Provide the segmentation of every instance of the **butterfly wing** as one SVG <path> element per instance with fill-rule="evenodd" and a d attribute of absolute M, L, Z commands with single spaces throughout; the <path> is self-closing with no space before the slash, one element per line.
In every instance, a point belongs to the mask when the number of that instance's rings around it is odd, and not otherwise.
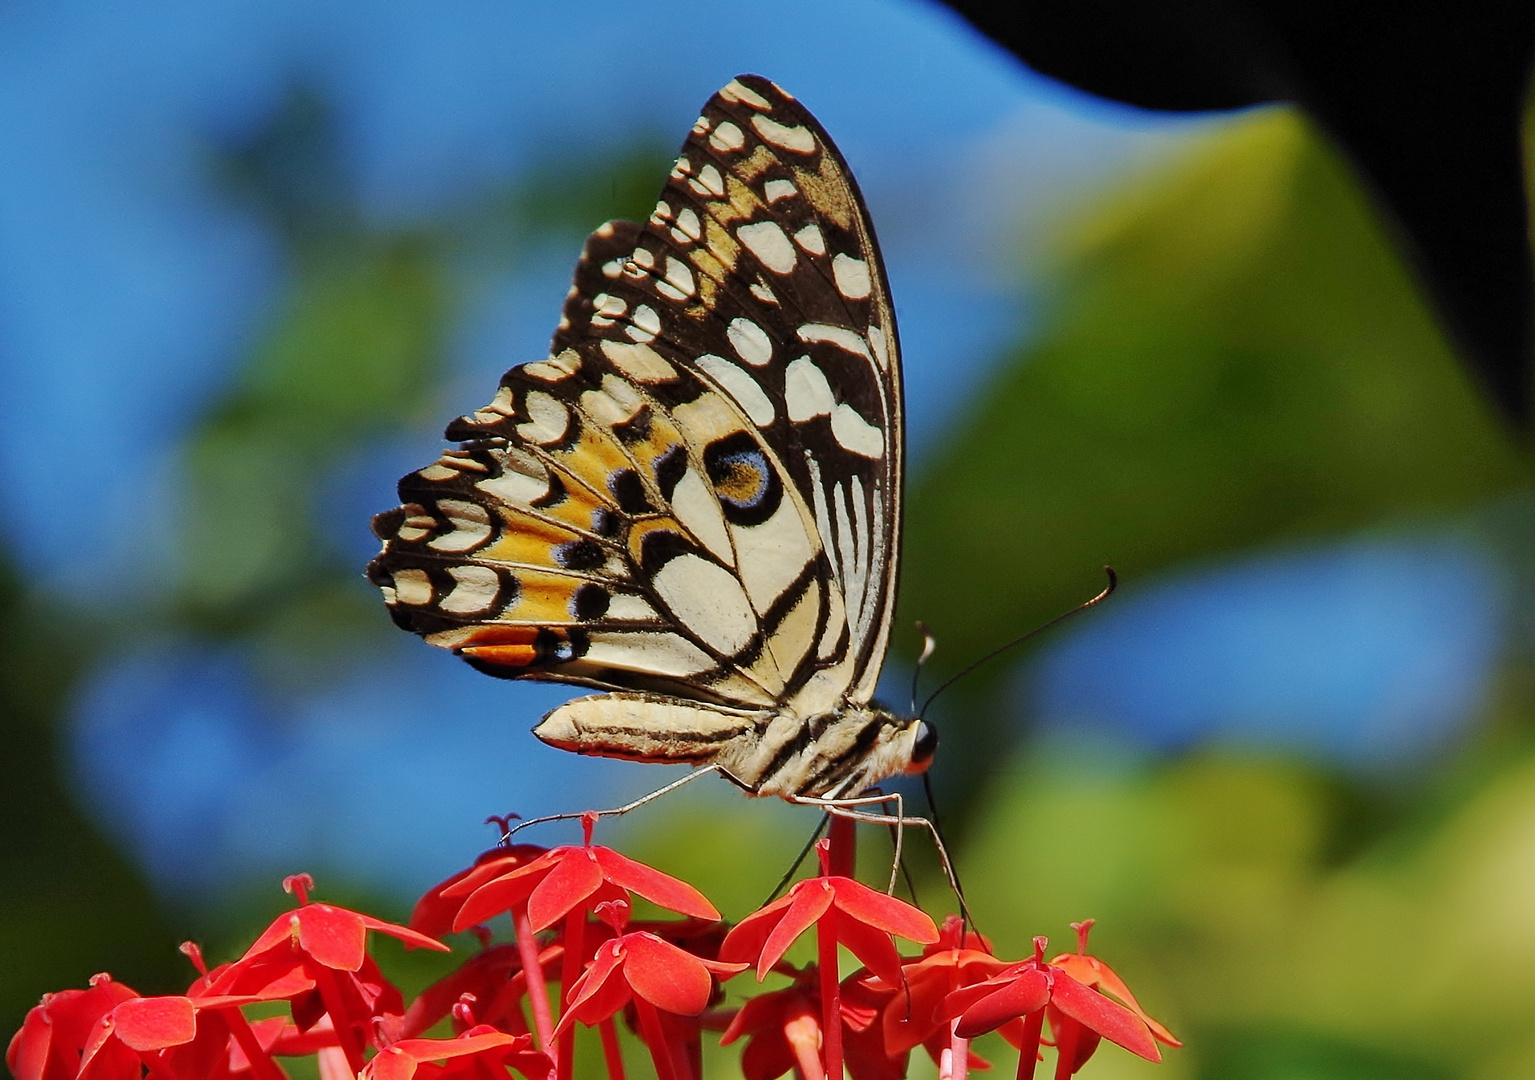
<path fill-rule="evenodd" d="M 894 318 L 873 233 L 852 177 L 822 128 L 799 104 L 768 81 L 744 75 L 711 99 L 688 139 L 649 222 L 606 224 L 589 238 L 547 360 L 512 368 L 489 406 L 450 425 L 447 437 L 462 444 L 399 483 L 401 506 L 374 519 L 384 549 L 368 568 L 398 623 L 495 675 L 570 682 L 615 691 L 621 703 L 688 698 L 716 718 L 669 754 L 636 735 L 627 756 L 703 758 L 711 741 L 738 736 L 746 719 L 786 712 L 811 717 L 871 697 L 890 628 L 900 519 L 902 425 Z"/>

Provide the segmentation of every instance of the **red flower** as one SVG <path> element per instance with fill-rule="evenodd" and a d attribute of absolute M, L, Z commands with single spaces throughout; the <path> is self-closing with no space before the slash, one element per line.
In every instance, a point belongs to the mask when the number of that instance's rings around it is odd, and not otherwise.
<path fill-rule="evenodd" d="M 1088 919 L 1078 923 L 1069 924 L 1078 936 L 1078 949 L 1076 953 L 1062 953 L 1053 958 L 1049 963 L 1085 985 L 1116 998 L 1145 1023 L 1157 1041 L 1175 1048 L 1183 1045 L 1161 1024 L 1146 1014 L 1122 979 L 1104 962 L 1086 952 L 1088 935 L 1096 920 Z"/>
<path fill-rule="evenodd" d="M 324 1015 L 330 1016 L 338 1041 L 355 1073 L 363 1066 L 363 1046 L 373 1040 L 375 1020 L 392 1018 L 396 1026 L 405 1010 L 399 991 L 386 981 L 366 951 L 367 931 L 387 933 L 411 945 L 448 952 L 440 942 L 410 929 L 332 905 L 307 902 L 307 889 L 313 886 L 306 874 L 284 880 L 285 889 L 298 893 L 301 906 L 276 919 L 240 959 L 221 970 L 208 984 L 209 993 L 290 1000 L 294 1021 L 301 1032 L 307 1030 Z"/>
<path fill-rule="evenodd" d="M 729 962 L 755 960 L 759 983 L 800 934 L 814 925 L 830 922 L 834 927 L 835 938 L 873 972 L 891 985 L 901 985 L 901 962 L 891 934 L 921 943 L 937 941 L 939 935 L 931 919 L 918 909 L 849 878 L 824 874 L 797 882 L 786 895 L 751 914 L 729 931 L 720 949 L 720 959 Z M 825 860 L 825 840 L 817 844 Z"/>
<path fill-rule="evenodd" d="M 403 1040 L 383 1049 L 368 1065 L 361 1075 L 368 1080 L 411 1080 L 419 1074 L 438 1080 L 483 1080 L 492 1076 L 504 1076 L 506 1067 L 513 1068 L 529 1080 L 549 1080 L 554 1067 L 548 1055 L 532 1048 L 530 1036 L 505 1034 L 487 1025 L 479 1025 L 450 1040 L 422 1039 Z"/>
<path fill-rule="evenodd" d="M 553 925 L 580 904 L 591 910 L 602 900 L 624 898 L 623 890 L 640 895 L 661 907 L 689 916 L 717 922 L 720 913 L 694 887 L 628 858 L 605 846 L 587 844 L 553 848 L 531 861 L 508 869 L 499 861 L 486 862 L 483 876 L 478 866 L 458 882 L 441 890 L 444 900 L 467 896 L 452 924 L 455 932 L 525 904 L 532 930 L 539 931 Z M 610 887 L 601 896 L 596 895 L 604 886 Z"/>
<path fill-rule="evenodd" d="M 820 1003 L 816 989 L 818 977 L 814 965 L 809 965 L 789 987 L 746 1000 L 721 1036 L 721 1045 L 727 1045 L 744 1036 L 748 1039 L 740 1059 L 744 1080 L 774 1080 L 793 1069 L 805 1080 L 823 1080 L 824 1074 L 819 1054 L 821 1047 Z"/>
<path fill-rule="evenodd" d="M 744 1036 L 748 1039 L 740 1061 L 745 1080 L 774 1080 L 793 1069 L 801 1080 L 824 1080 L 825 1074 L 820 1054 L 822 1049 L 822 1012 L 817 965 L 812 964 L 794 974 L 793 985 L 749 999 L 736 1014 L 721 1039 L 722 1046 Z M 909 1052 L 889 1053 L 878 1021 L 882 1007 L 897 992 L 869 979 L 867 971 L 862 969 L 840 984 L 839 1008 L 846 1065 L 854 1080 L 900 1080 L 905 1074 Z"/>
<path fill-rule="evenodd" d="M 628 904 L 620 900 L 601 904 L 602 915 L 610 920 L 619 935 L 601 944 L 591 965 L 571 988 L 566 1009 L 554 1031 L 557 1040 L 578 1021 L 591 1027 L 610 1018 L 632 1000 L 640 1022 L 640 1029 L 663 1080 L 676 1076 L 678 1071 L 671 1052 L 672 1047 L 657 1010 L 684 1016 L 696 1016 L 708 1006 L 714 987 L 714 976 L 734 976 L 748 966 L 702 959 L 646 931 L 623 933 L 627 918 Z"/>
<path fill-rule="evenodd" d="M 955 991 L 945 1000 L 945 1015 L 959 1018 L 953 1029 L 957 1037 L 969 1039 L 995 1029 L 1018 1017 L 1025 1021 L 1019 1052 L 1030 1065 L 1026 1071 L 1020 1066 L 1020 1076 L 1031 1076 L 1044 1021 L 1048 1013 L 1057 1048 L 1056 1080 L 1064 1080 L 1077 1072 L 1094 1052 L 1103 1037 L 1155 1063 L 1161 1060 L 1154 1034 L 1138 1012 L 1116 1002 L 1073 976 L 1065 967 L 1044 960 L 1045 937 L 1035 937 L 1035 956 L 1010 966 L 987 981 Z M 1084 959 L 1071 961 L 1078 970 L 1095 970 L 1084 953 L 1079 954 Z M 1088 923 L 1079 925 L 1079 941 L 1084 949 Z"/>
<path fill-rule="evenodd" d="M 989 943 L 981 934 L 965 930 L 961 918 L 950 914 L 941 926 L 938 941 L 925 947 L 922 958 L 902 965 L 904 992 L 898 993 L 881 979 L 879 984 L 889 991 L 888 1005 L 883 1009 L 881 1026 L 887 1051 L 895 1055 L 922 1044 L 934 1061 L 940 1062 L 944 1048 L 958 1053 L 961 1048 L 955 1045 L 951 1021 L 942 1013 L 946 997 L 957 989 L 990 979 L 1010 965 L 994 956 Z M 991 1065 L 965 1046 L 969 1068 L 986 1069 Z M 1016 1040 L 1022 1033 L 1022 1023 L 1015 1021 L 1004 1026 L 1004 1033 Z"/>
<path fill-rule="evenodd" d="M 104 973 L 91 977 L 89 989 L 69 990 L 45 995 L 40 1004 L 29 1011 L 22 1026 L 11 1039 L 7 1050 L 6 1063 L 15 1080 L 69 1080 L 78 1074 L 82 1054 L 101 1021 L 121 1002 L 139 997 L 136 992 Z"/>
<path fill-rule="evenodd" d="M 430 889 L 415 905 L 408 923 L 413 929 L 433 937 L 441 937 L 456 930 L 457 917 L 466 897 L 480 886 L 536 859 L 547 852 L 547 848 L 529 843 L 494 848 L 481 854 L 470 868 L 457 873 Z"/>

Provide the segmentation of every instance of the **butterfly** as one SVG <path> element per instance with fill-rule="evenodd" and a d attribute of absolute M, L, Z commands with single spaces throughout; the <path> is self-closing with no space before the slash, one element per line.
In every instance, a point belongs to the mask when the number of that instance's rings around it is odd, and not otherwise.
<path fill-rule="evenodd" d="M 534 730 L 545 743 L 584 754 L 712 766 L 752 794 L 849 799 L 886 777 L 925 769 L 936 748 L 936 732 L 923 720 L 900 717 L 872 700 L 891 631 L 900 547 L 904 422 L 895 316 L 869 214 L 847 165 L 821 125 L 792 96 L 764 78 L 743 74 L 712 96 L 690 132 L 647 223 L 608 222 L 588 237 L 547 358 L 508 370 L 489 405 L 448 425 L 445 438 L 460 445 L 398 483 L 400 506 L 373 519 L 384 548 L 367 569 L 396 623 L 494 676 L 564 682 L 603 691 L 554 708 Z"/>

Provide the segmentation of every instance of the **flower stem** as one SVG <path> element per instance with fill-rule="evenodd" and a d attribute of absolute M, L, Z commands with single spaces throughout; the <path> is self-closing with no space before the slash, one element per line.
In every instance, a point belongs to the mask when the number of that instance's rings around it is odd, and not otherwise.
<path fill-rule="evenodd" d="M 314 969 L 314 978 L 326 1011 L 330 1018 L 340 1046 L 353 1073 L 360 1073 L 364 1063 L 363 1048 L 358 1042 L 356 1031 L 350 1022 L 334 970 L 315 964 Z"/>
<path fill-rule="evenodd" d="M 608 1017 L 602 1020 L 598 1025 L 609 1080 L 625 1080 L 625 1070 L 621 1050 L 612 1018 Z"/>
<path fill-rule="evenodd" d="M 520 904 L 513 910 L 513 918 L 516 942 L 527 983 L 529 1000 L 534 1022 L 537 1048 L 546 1051 L 550 1048 L 553 1029 L 546 986 L 539 957 L 538 943 L 531 926 L 526 904 Z"/>
<path fill-rule="evenodd" d="M 656 1069 L 658 1080 L 678 1080 L 674 1062 L 663 1026 L 658 1011 L 652 1003 L 637 995 L 633 998 L 640 1023 L 642 1033 L 649 1049 Z"/>
<path fill-rule="evenodd" d="M 855 877 L 856 851 L 856 822 L 850 818 L 832 815 L 829 830 L 829 872 L 832 876 Z"/>
<path fill-rule="evenodd" d="M 1052 1019 L 1052 1029 L 1055 1033 L 1057 1052 L 1057 1064 L 1055 1072 L 1055 1080 L 1068 1080 L 1074 1070 L 1076 1052 L 1080 1031 L 1080 1024 L 1069 1018 L 1057 1026 Z"/>
<path fill-rule="evenodd" d="M 568 1011 L 574 985 L 581 974 L 586 913 L 584 908 L 578 905 L 567 914 L 562 939 L 564 951 L 561 972 L 561 1017 Z M 574 1080 L 574 1027 L 572 1024 L 559 1039 L 557 1049 L 557 1080 Z"/>
<path fill-rule="evenodd" d="M 1020 1044 L 1017 1080 L 1033 1080 L 1038 1058 L 1038 1052 L 1045 1011 L 1041 1008 L 1025 1016 L 1025 1030 Z"/>
<path fill-rule="evenodd" d="M 267 1050 L 263 1048 L 243 1012 L 237 1006 L 219 1010 L 237 1043 L 251 1066 L 251 1071 L 257 1080 L 285 1080 L 284 1073 L 272 1059 Z"/>
<path fill-rule="evenodd" d="M 959 1037 L 954 1031 L 958 1025 L 960 1019 L 956 1018 L 951 1024 L 950 1049 L 952 1058 L 951 1069 L 951 1080 L 967 1080 L 968 1072 L 968 1039 Z"/>
<path fill-rule="evenodd" d="M 822 915 L 817 925 L 818 961 L 822 1009 L 822 1056 L 826 1080 L 843 1080 L 843 1057 L 837 934 L 838 909 L 833 905 Z"/>

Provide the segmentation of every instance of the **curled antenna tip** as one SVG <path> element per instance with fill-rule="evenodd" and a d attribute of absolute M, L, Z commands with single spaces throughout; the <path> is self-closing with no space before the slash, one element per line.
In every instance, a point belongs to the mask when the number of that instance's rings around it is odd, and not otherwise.
<path fill-rule="evenodd" d="M 936 639 L 933 633 L 922 620 L 916 620 L 915 625 L 923 637 L 923 646 L 917 661 L 918 666 L 924 665 L 930 658 L 936 649 Z"/>
<path fill-rule="evenodd" d="M 938 696 L 959 680 L 990 660 L 1056 625 L 1066 619 L 1100 603 L 1114 592 L 1118 583 L 1117 573 L 1110 566 L 1104 565 L 1104 571 L 1108 579 L 1107 584 L 1098 594 L 1030 631 L 994 649 L 968 665 L 941 685 L 926 699 L 917 715 L 924 716 L 928 708 Z M 915 678 L 913 687 L 915 700 Z"/>

